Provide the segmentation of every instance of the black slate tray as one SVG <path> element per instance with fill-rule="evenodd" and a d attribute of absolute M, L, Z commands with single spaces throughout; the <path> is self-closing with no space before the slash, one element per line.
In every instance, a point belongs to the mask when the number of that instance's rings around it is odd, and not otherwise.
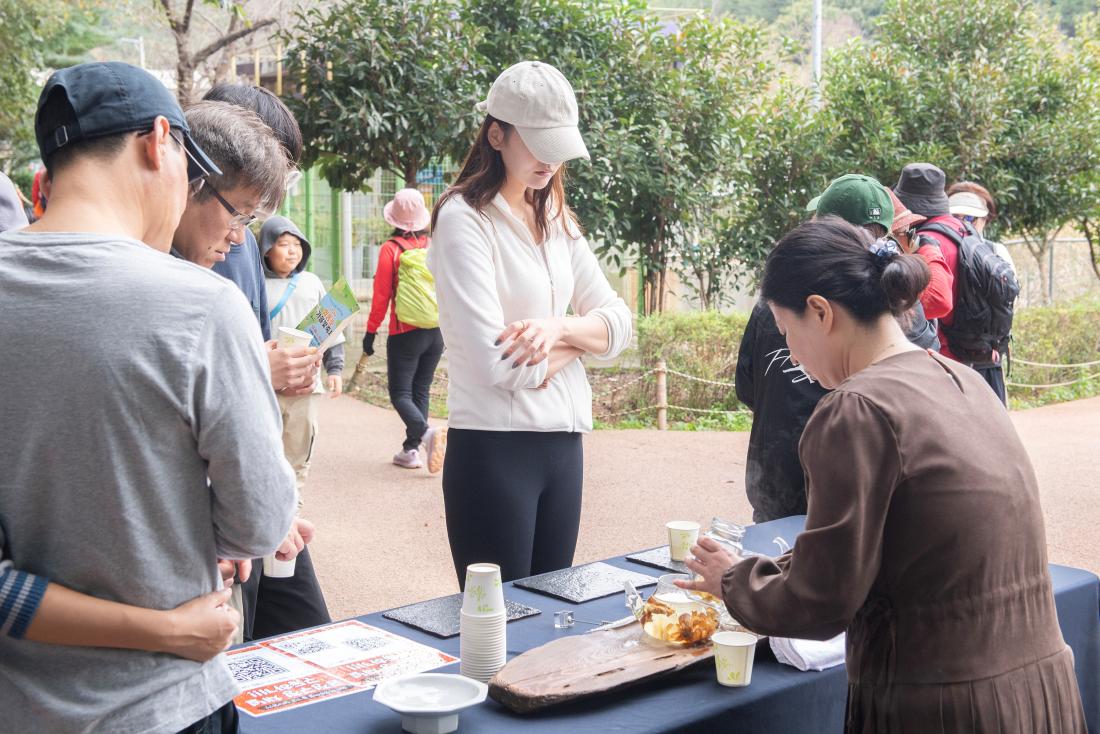
<path fill-rule="evenodd" d="M 460 612 L 462 605 L 462 593 L 416 603 L 384 612 L 383 617 L 405 624 L 441 638 L 454 637 L 460 633 Z M 508 600 L 505 601 L 508 622 L 541 614 L 541 610 Z"/>
<path fill-rule="evenodd" d="M 603 562 L 595 562 L 585 565 L 551 572 L 514 581 L 515 586 L 574 603 L 580 603 L 624 592 L 624 581 L 631 581 L 636 588 L 657 584 L 657 578 L 644 574 L 615 567 Z"/>
<path fill-rule="evenodd" d="M 678 573 L 690 573 L 690 571 L 682 561 L 673 561 L 670 557 L 669 547 L 666 545 L 646 551 L 625 556 L 628 560 L 645 565 Z"/>

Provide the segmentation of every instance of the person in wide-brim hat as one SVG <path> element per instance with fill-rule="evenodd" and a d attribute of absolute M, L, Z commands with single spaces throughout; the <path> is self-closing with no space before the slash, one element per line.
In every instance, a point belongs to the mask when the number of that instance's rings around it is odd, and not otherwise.
<path fill-rule="evenodd" d="M 405 436 L 400 450 L 393 456 L 392 464 L 407 469 L 426 468 L 431 474 L 440 471 L 445 457 L 447 433 L 446 426 L 429 426 L 430 387 L 444 347 L 440 328 L 426 324 L 415 325 L 399 320 L 397 313 L 397 290 L 400 279 L 400 262 L 405 253 L 429 247 L 430 239 L 427 233 L 431 218 L 422 193 L 417 188 L 404 188 L 395 193 L 394 198 L 383 207 L 383 218 L 393 229 L 389 238 L 380 247 L 374 280 L 371 307 L 363 340 L 363 354 L 356 374 L 365 367 L 365 360 L 374 354 L 374 343 L 378 331 L 389 312 L 386 358 L 388 391 L 391 403 L 405 424 Z"/>
<path fill-rule="evenodd" d="M 945 192 L 945 174 L 941 169 L 931 163 L 910 163 L 905 166 L 893 191 L 905 206 L 914 213 L 930 218 L 951 214 L 948 198 Z"/>

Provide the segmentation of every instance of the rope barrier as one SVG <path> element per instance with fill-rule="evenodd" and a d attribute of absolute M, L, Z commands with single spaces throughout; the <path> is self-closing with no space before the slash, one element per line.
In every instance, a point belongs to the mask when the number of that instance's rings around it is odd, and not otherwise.
<path fill-rule="evenodd" d="M 742 415 L 750 414 L 752 412 L 746 409 L 736 410 L 706 409 L 683 407 L 685 406 L 667 405 L 668 410 L 681 410 L 686 412 L 719 414 Z"/>
<path fill-rule="evenodd" d="M 1078 383 L 1100 378 L 1100 372 L 1069 381 L 1064 382 L 1041 384 L 1025 384 L 1006 381 L 1006 385 L 1012 387 L 1030 389 L 1047 389 L 1074 385 Z"/>
<path fill-rule="evenodd" d="M 1048 368 L 1064 368 L 1068 369 L 1073 368 L 1082 368 L 1100 365 L 1100 360 L 1088 362 L 1068 364 L 1062 364 L 1034 362 L 1011 356 L 1012 363 L 1028 366 Z"/>
<path fill-rule="evenodd" d="M 607 414 L 597 415 L 593 416 L 597 419 L 603 420 L 626 415 L 632 415 L 646 412 L 655 409 L 657 406 L 646 406 L 644 407 Z"/>
<path fill-rule="evenodd" d="M 694 376 L 689 374 L 670 369 L 666 369 L 666 374 L 675 375 L 689 380 L 721 387 L 735 388 L 735 384 L 730 382 L 711 380 Z"/>
<path fill-rule="evenodd" d="M 611 395 L 621 390 L 631 386 L 643 380 L 647 377 L 655 373 L 656 369 L 651 369 L 624 384 L 614 386 L 598 394 L 593 396 L 593 400 L 601 399 Z"/>

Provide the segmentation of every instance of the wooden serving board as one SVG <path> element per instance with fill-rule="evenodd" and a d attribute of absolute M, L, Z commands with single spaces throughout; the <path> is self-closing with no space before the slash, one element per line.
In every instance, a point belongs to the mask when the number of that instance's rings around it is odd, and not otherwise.
<path fill-rule="evenodd" d="M 679 647 L 653 640 L 644 634 L 639 624 L 630 624 L 621 628 L 597 631 L 558 639 L 513 658 L 490 682 L 489 696 L 517 713 L 526 713 L 550 706 L 619 689 L 680 670 L 696 663 L 714 657 L 710 643 L 687 647 Z"/>

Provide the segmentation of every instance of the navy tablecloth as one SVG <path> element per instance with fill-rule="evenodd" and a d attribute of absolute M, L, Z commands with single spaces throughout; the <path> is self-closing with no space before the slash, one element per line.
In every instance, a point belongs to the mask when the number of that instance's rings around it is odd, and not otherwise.
<path fill-rule="evenodd" d="M 776 662 L 766 644 L 758 647 L 751 686 L 730 689 L 717 685 L 712 663 L 703 663 L 676 674 L 612 694 L 521 716 L 490 700 L 461 714 L 459 732 L 485 734 L 565 732 L 569 734 L 625 732 L 638 733 L 759 731 L 778 733 L 842 731 L 846 693 L 846 677 L 843 665 L 821 672 L 802 672 Z M 1060 624 L 1067 643 L 1073 648 L 1090 731 L 1100 733 L 1100 582 L 1094 574 L 1077 569 L 1051 565 L 1051 570 Z M 369 691 L 258 718 L 241 714 L 241 731 L 247 734 L 399 734 L 400 716 L 373 700 Z M 622 593 L 576 606 L 506 584 L 506 597 L 542 610 L 544 614 L 508 624 L 508 658 L 561 636 L 584 633 L 589 628 L 580 624 L 570 631 L 553 628 L 553 611 L 574 608 L 579 619 L 615 620 L 627 615 Z M 775 555 L 779 551 L 771 540 L 778 535 L 792 544 L 804 525 L 803 515 L 749 527 L 744 543 L 748 549 Z M 358 619 L 457 656 L 460 638 L 442 640 L 374 613 Z M 613 565 L 658 576 L 663 572 L 618 557 L 607 561 Z M 458 673 L 457 664 L 436 671 Z"/>

